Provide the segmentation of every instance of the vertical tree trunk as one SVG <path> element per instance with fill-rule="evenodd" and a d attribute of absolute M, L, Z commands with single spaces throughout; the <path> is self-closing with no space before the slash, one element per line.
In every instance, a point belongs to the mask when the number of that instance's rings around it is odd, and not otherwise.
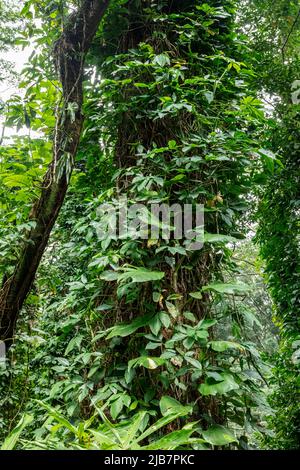
<path fill-rule="evenodd" d="M 130 82 L 130 69 L 121 78 L 128 79 L 129 83 L 122 88 L 122 95 L 114 105 L 121 108 L 118 117 L 116 134 L 115 161 L 120 169 L 139 167 L 141 174 L 145 169 L 138 162 L 136 143 L 140 144 L 149 151 L 155 146 L 167 149 L 170 141 L 182 142 L 196 127 L 194 119 L 182 113 L 174 117 L 166 114 L 163 118 L 153 119 L 151 115 L 140 118 L 141 110 L 134 101 L 141 93 L 135 82 L 149 83 L 146 94 L 154 94 L 150 87 L 154 77 L 140 69 L 134 72 L 134 81 Z M 161 256 L 161 264 L 155 267 L 165 273 L 164 295 L 177 295 L 180 300 L 176 300 L 176 307 L 181 321 L 185 305 L 188 305 L 200 320 L 210 315 L 211 303 L 208 293 L 203 293 L 201 302 L 197 300 L 191 302 L 189 292 L 197 291 L 200 287 L 208 284 L 213 272 L 217 267 L 217 262 L 209 247 L 199 252 L 187 254 L 181 266 L 180 257 L 176 259 L 177 265 L 172 267 Z M 138 49 L 140 43 L 144 43 L 152 47 L 155 54 L 168 54 L 188 64 L 191 74 L 195 71 L 192 64 L 188 63 L 188 49 L 176 43 L 177 37 L 172 28 L 155 21 L 145 13 L 145 8 L 151 8 L 150 0 L 129 1 L 124 16 L 124 23 L 127 27 L 117 44 L 116 53 L 128 54 L 128 61 L 136 59 L 134 55 L 130 56 L 131 49 Z M 134 314 L 139 315 L 148 313 L 147 306 L 151 305 L 153 292 L 146 283 L 141 289 L 137 297 L 129 301 L 123 296 L 118 303 L 117 318 L 107 317 L 106 327 L 116 322 L 130 322 Z M 188 375 L 186 380 L 191 382 L 180 398 L 186 402 L 197 401 L 199 406 L 218 423 L 223 423 L 223 418 L 220 412 L 218 400 L 214 397 L 202 403 L 199 399 L 199 394 L 193 385 Z M 163 3 L 161 14 L 172 15 L 188 13 L 197 4 L 197 0 L 168 0 Z M 128 360 L 136 357 L 132 347 L 133 341 L 132 336 L 122 339 L 119 349 L 120 355 Z M 121 194 L 130 192 L 133 177 L 126 175 L 118 178 L 118 188 Z M 168 200 L 169 204 L 178 203 L 179 185 L 173 185 Z M 202 181 L 207 178 L 200 168 L 190 177 Z M 177 320 L 173 320 L 173 326 L 161 330 L 164 338 L 168 339 Z M 159 380 L 146 372 L 146 387 L 153 385 L 153 380 Z M 157 398 L 163 393 L 163 388 L 158 382 L 155 386 Z M 194 49 L 202 53 L 203 44 L 195 42 Z M 161 156 L 162 161 L 171 158 L 166 150 Z M 210 229 L 213 233 L 218 230 L 213 220 Z M 139 392 L 142 400 L 144 389 L 139 383 Z M 160 302 L 156 307 L 158 312 L 165 308 Z M 153 176 L 161 176 L 159 170 L 153 169 Z M 149 258 L 144 256 L 143 263 L 147 266 Z M 123 261 L 131 264 L 133 259 L 129 257 Z M 122 110 L 120 103 L 126 104 L 126 111 Z M 185 264 L 191 265 L 193 269 L 186 269 Z M 176 399 L 176 386 L 172 392 Z M 204 198 L 197 203 L 206 203 Z M 142 248 L 147 249 L 147 241 Z"/>
<path fill-rule="evenodd" d="M 34 222 L 33 228 L 28 232 L 13 274 L 3 285 L 0 294 L 0 338 L 8 347 L 13 339 L 16 321 L 25 299 L 30 289 L 53 227 L 63 203 L 68 186 L 79 141 L 83 122 L 82 106 L 83 100 L 83 91 L 82 87 L 84 59 L 101 20 L 109 4 L 109 0 L 83 0 L 81 6 L 68 19 L 61 36 L 55 45 L 55 60 L 63 91 L 61 109 L 57 118 L 55 136 L 53 146 L 53 159 L 44 178 L 40 197 L 33 206 L 30 216 L 30 221 Z"/>

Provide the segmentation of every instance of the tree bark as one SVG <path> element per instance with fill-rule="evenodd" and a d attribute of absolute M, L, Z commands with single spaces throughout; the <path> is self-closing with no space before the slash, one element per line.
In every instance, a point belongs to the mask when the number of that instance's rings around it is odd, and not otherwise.
<path fill-rule="evenodd" d="M 67 190 L 81 133 L 84 118 L 82 113 L 83 95 L 83 69 L 85 56 L 102 18 L 109 4 L 109 0 L 83 0 L 81 6 L 69 16 L 63 31 L 54 48 L 55 63 L 62 87 L 62 102 L 57 118 L 53 148 L 53 158 L 44 178 L 40 197 L 33 206 L 29 218 L 30 222 L 34 222 L 33 227 L 26 235 L 26 240 L 22 246 L 20 255 L 13 274 L 8 280 L 4 280 L 0 293 L 0 340 L 5 341 L 7 348 L 11 345 L 14 335 L 16 323 L 21 309 L 31 287 L 51 232 L 63 203 Z"/>

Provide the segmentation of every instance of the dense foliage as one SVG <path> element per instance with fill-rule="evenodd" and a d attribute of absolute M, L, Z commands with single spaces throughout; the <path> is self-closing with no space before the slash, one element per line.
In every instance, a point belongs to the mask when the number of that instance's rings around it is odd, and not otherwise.
<path fill-rule="evenodd" d="M 261 247 L 261 255 L 266 261 L 266 273 L 271 294 L 275 304 L 275 321 L 281 333 L 281 342 L 279 352 L 274 358 L 273 382 L 276 389 L 269 399 L 276 412 L 270 419 L 271 426 L 275 433 L 272 439 L 265 437 L 265 445 L 272 448 L 299 448 L 300 436 L 299 420 L 300 416 L 299 401 L 299 314 L 300 310 L 299 287 L 299 152 L 298 144 L 299 136 L 299 58 L 297 52 L 299 45 L 299 28 L 300 10 L 296 2 L 285 2 L 278 0 L 272 4 L 272 8 L 266 8 L 262 21 L 267 27 L 262 31 L 252 31 L 251 35 L 259 66 L 261 90 L 273 97 L 274 119 L 267 128 L 266 137 L 268 147 L 279 155 L 282 163 L 276 170 L 274 176 L 260 195 L 261 199 L 257 216 L 260 222 L 256 238 Z M 259 2 L 250 3 L 250 8 L 254 17 L 261 13 Z"/>
<path fill-rule="evenodd" d="M 297 11 L 293 2 L 278 2 L 236 1 L 112 0 L 85 59 L 83 112 L 85 120 L 75 161 L 68 156 L 58 164 L 58 175 L 67 174 L 68 192 L 35 279 L 19 317 L 6 363 L 0 364 L 0 436 L 4 448 L 39 449 L 212 449 L 297 448 L 299 443 L 299 406 L 296 401 L 299 379 L 299 211 L 298 104 L 291 103 L 290 91 L 283 84 L 297 79 L 298 61 L 293 61 L 298 42 Z M 52 56 L 63 26 L 72 20 L 78 2 L 26 0 L 21 15 L 26 28 L 16 42 L 25 45 L 34 43 L 34 50 L 20 80 L 20 90 L 6 104 L 5 126 L 29 129 L 27 137 L 14 136 L 0 146 L 1 268 L 4 296 L 6 283 L 11 277 L 35 221 L 31 206 L 42 194 L 41 182 L 56 146 L 57 133 L 65 118 L 74 123 L 78 114 L 78 105 L 69 101 L 62 118 L 58 118 L 64 97 Z M 154 220 L 155 236 L 143 233 L 144 225 L 136 222 L 136 207 L 143 207 L 143 219 L 148 219 L 151 205 L 204 207 L 204 232 L 190 240 L 175 236 L 176 214 L 165 226 L 159 217 Z M 118 237 L 110 232 L 116 213 L 120 218 L 126 202 L 129 209 L 130 230 Z M 282 50 L 271 41 L 283 37 Z M 192 247 L 201 235 L 202 249 Z M 254 234 L 261 254 L 252 241 Z"/>

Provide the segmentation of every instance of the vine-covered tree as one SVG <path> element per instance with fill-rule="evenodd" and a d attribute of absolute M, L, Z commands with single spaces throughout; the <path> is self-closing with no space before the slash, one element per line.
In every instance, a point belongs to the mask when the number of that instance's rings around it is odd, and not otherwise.
<path fill-rule="evenodd" d="M 299 175 L 297 169 L 298 106 L 291 103 L 291 94 L 284 84 L 297 79 L 298 62 L 292 61 L 298 42 L 298 11 L 292 3 L 287 10 L 286 2 L 217 0 L 113 0 L 47 1 L 26 0 L 21 15 L 26 27 L 16 42 L 34 49 L 20 79 L 20 93 L 12 96 L 7 105 L 5 126 L 28 131 L 23 138 L 17 134 L 0 146 L 1 260 L 1 338 L 8 346 L 6 366 L 0 369 L 0 437 L 3 449 L 23 449 L 180 450 L 296 448 L 297 437 L 296 373 L 299 347 L 297 307 L 299 291 L 297 284 L 299 239 L 290 235 L 298 230 Z M 189 216 L 194 230 L 178 234 Z M 282 406 L 277 383 L 285 383 L 285 402 Z M 266 283 L 274 300 L 276 312 L 274 323 Z M 260 245 L 261 255 L 252 240 L 255 234 Z M 112 231 L 121 219 L 119 231 Z"/>

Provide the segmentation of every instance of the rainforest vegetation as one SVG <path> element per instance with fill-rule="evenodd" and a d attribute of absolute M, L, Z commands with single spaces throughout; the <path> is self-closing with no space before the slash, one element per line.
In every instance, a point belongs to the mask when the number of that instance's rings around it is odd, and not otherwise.
<path fill-rule="evenodd" d="M 294 0 L 0 0 L 0 449 L 5 450 L 119 450 L 290 450 L 300 448 L 300 370 L 300 221 L 300 4 Z M 180 207 L 195 224 L 188 234 L 178 236 Z M 118 234 L 111 231 L 117 219 L 122 221 Z M 124 232 L 124 206 L 130 229 Z M 169 207 L 174 209 L 167 221 L 162 217 Z M 160 209 L 156 218 L 151 211 L 152 205 Z M 147 229 L 149 220 L 155 227 L 154 233 Z"/>

